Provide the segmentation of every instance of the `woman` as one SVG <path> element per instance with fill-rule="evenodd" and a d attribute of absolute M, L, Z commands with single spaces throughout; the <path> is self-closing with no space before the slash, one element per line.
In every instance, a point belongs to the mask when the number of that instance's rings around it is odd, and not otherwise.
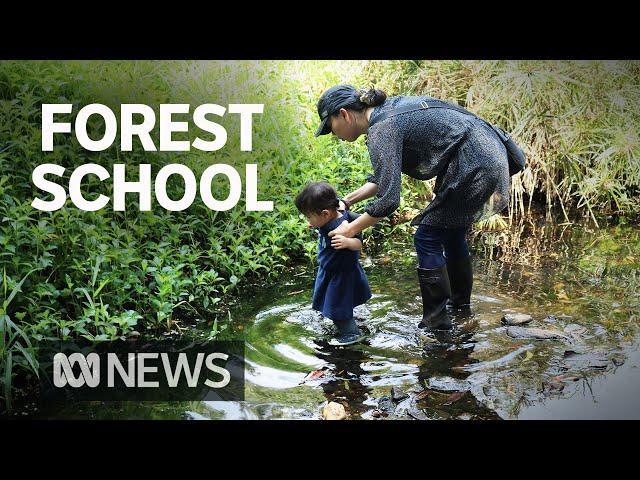
<path fill-rule="evenodd" d="M 389 97 L 379 90 L 360 91 L 349 85 L 336 85 L 322 94 L 317 105 L 321 123 L 315 135 L 333 134 L 342 140 L 355 141 L 360 135 L 368 134 L 367 145 L 374 172 L 363 186 L 343 198 L 347 209 L 355 203 L 376 196 L 364 209 L 365 213 L 351 223 L 344 223 L 328 234 L 332 238 L 336 235 L 352 237 L 390 215 L 400 206 L 401 172 L 421 181 L 436 177 L 433 201 L 410 223 L 417 227 L 414 238 L 418 259 L 418 276 L 423 304 L 423 318 L 418 326 L 433 329 L 451 329 L 451 322 L 446 310 L 447 304 L 456 309 L 469 309 L 473 278 L 466 234 L 472 223 L 487 215 L 501 211 L 508 203 L 510 181 L 507 152 L 501 140 L 489 125 L 473 115 L 447 108 L 419 108 L 398 114 L 409 105 L 420 105 L 420 100 L 437 100 L 430 97 Z"/>

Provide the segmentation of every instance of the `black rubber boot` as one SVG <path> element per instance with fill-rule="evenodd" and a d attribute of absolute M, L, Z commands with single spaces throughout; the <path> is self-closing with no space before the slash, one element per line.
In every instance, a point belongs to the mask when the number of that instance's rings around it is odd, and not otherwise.
<path fill-rule="evenodd" d="M 447 259 L 446 263 L 449 279 L 451 291 L 451 298 L 447 305 L 449 307 L 457 310 L 466 311 L 470 311 L 470 299 L 473 283 L 473 276 L 471 258 L 472 257 L 468 256 L 460 259 Z"/>
<path fill-rule="evenodd" d="M 418 275 L 423 304 L 423 317 L 418 327 L 438 330 L 446 330 L 451 329 L 452 325 L 446 309 L 447 302 L 451 294 L 448 274 L 446 264 L 441 267 L 436 269 L 417 268 Z"/>

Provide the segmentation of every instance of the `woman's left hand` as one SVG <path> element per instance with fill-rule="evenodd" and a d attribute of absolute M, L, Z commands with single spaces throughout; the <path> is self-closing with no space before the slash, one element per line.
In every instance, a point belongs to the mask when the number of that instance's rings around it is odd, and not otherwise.
<path fill-rule="evenodd" d="M 328 235 L 329 237 L 333 237 L 336 235 L 341 235 L 345 237 L 351 238 L 355 235 L 351 233 L 349 226 L 349 222 L 345 220 L 337 227 L 337 228 L 329 232 Z"/>

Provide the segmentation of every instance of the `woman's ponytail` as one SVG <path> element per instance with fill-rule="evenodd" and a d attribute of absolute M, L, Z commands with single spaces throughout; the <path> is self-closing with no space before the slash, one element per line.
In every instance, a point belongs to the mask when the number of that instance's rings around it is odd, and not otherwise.
<path fill-rule="evenodd" d="M 386 100 L 387 94 L 383 91 L 375 88 L 371 88 L 367 90 L 365 89 L 359 90 L 360 97 L 359 100 L 365 105 L 369 107 L 374 107 L 382 104 Z"/>

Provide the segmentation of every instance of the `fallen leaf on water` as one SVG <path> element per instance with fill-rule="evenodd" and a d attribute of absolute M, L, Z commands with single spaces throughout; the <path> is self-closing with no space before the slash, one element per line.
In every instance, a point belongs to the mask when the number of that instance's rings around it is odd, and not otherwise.
<path fill-rule="evenodd" d="M 427 397 L 428 397 L 429 393 L 428 391 L 423 391 L 419 393 L 414 397 L 415 399 L 416 400 L 421 400 Z"/>
<path fill-rule="evenodd" d="M 567 381 L 576 381 L 580 380 L 580 377 L 576 376 L 569 376 L 559 375 L 552 378 L 552 380 L 556 382 Z"/>
<path fill-rule="evenodd" d="M 450 395 L 449 396 L 447 400 L 443 405 L 450 405 L 455 402 L 459 400 L 463 397 L 464 397 L 467 392 L 468 391 L 462 391 L 460 392 L 456 392 Z"/>
<path fill-rule="evenodd" d="M 563 384 L 560 382 L 553 382 L 553 381 L 546 384 L 547 388 L 551 391 L 562 391 L 564 388 L 564 384 Z"/>
<path fill-rule="evenodd" d="M 323 377 L 325 375 L 326 371 L 324 370 L 317 370 L 310 372 L 305 378 L 305 380 L 312 380 Z"/>

